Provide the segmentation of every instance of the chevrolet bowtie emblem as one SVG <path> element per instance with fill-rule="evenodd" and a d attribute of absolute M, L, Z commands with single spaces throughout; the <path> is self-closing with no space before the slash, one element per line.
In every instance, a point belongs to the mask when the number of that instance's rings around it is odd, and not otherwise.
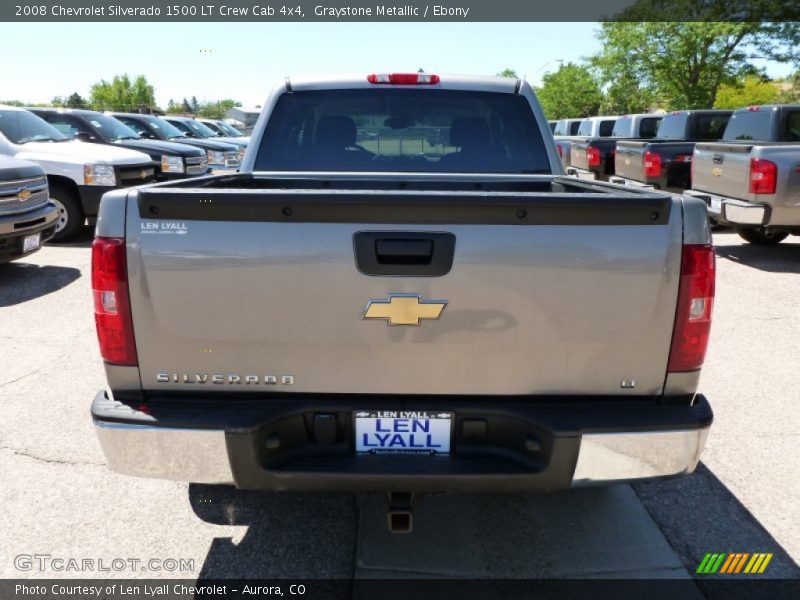
<path fill-rule="evenodd" d="M 147 178 L 149 174 L 148 171 L 145 170 L 141 170 L 139 174 L 139 175 L 141 179 L 145 179 Z"/>
<path fill-rule="evenodd" d="M 386 319 L 389 325 L 420 325 L 421 319 L 438 319 L 447 304 L 447 300 L 422 300 L 419 295 L 411 294 L 390 294 L 388 299 L 370 300 L 365 308 L 362 319 Z"/>
<path fill-rule="evenodd" d="M 30 198 L 32 194 L 33 193 L 28 190 L 22 190 L 17 194 L 17 198 L 22 201 L 26 200 Z"/>

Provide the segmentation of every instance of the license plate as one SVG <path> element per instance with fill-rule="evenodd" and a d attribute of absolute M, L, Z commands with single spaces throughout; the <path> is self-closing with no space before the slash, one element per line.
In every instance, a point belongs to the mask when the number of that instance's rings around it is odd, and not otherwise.
<path fill-rule="evenodd" d="M 711 212 L 718 213 L 718 215 L 721 211 L 721 200 L 718 198 L 711 198 L 710 202 L 710 206 L 709 208 Z"/>
<path fill-rule="evenodd" d="M 449 454 L 454 413 L 430 411 L 365 411 L 354 412 L 356 452 L 363 454 Z"/>
<path fill-rule="evenodd" d="M 23 252 L 27 252 L 35 250 L 39 248 L 40 245 L 41 233 L 36 234 L 24 237 L 23 242 Z"/>

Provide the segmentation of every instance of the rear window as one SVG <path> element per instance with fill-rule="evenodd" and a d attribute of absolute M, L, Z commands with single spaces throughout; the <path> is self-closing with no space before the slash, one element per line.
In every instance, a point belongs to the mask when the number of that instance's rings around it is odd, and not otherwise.
<path fill-rule="evenodd" d="M 593 123 L 591 119 L 586 119 L 580 123 L 577 133 L 577 135 L 582 136 L 592 136 L 592 123 Z"/>
<path fill-rule="evenodd" d="M 599 130 L 599 137 L 607 137 L 611 136 L 616 122 L 616 118 L 611 120 L 605 120 L 600 123 Z"/>
<path fill-rule="evenodd" d="M 564 120 L 557 121 L 556 126 L 554 131 L 554 135 L 569 136 L 573 136 L 577 135 L 581 120 L 564 119 Z"/>
<path fill-rule="evenodd" d="M 698 141 L 716 141 L 721 139 L 723 135 L 728 122 L 730 119 L 730 114 L 725 115 L 702 115 L 697 117 L 696 130 L 695 136 Z"/>
<path fill-rule="evenodd" d="M 643 139 L 651 139 L 655 138 L 659 126 L 662 119 L 661 117 L 649 117 L 641 119 L 639 126 L 639 136 Z"/>
<path fill-rule="evenodd" d="M 300 91 L 281 95 L 270 117 L 255 163 L 255 170 L 421 172 L 442 171 L 459 172 L 550 173 L 546 149 L 530 105 L 524 97 L 515 94 L 440 90 L 398 89 L 350 90 Z"/>
<path fill-rule="evenodd" d="M 686 113 L 682 113 L 675 115 L 668 115 L 664 117 L 658 129 L 657 136 L 660 139 L 664 139 L 681 140 L 685 139 L 686 123 L 688 116 Z"/>
<path fill-rule="evenodd" d="M 785 140 L 791 142 L 800 141 L 800 111 L 793 111 L 787 114 L 786 123 Z"/>
<path fill-rule="evenodd" d="M 632 117 L 621 117 L 617 119 L 614 125 L 611 136 L 614 137 L 631 137 L 632 123 Z"/>
<path fill-rule="evenodd" d="M 770 137 L 771 111 L 744 111 L 735 113 L 731 116 L 722 139 L 726 141 L 745 140 L 769 141 Z"/>

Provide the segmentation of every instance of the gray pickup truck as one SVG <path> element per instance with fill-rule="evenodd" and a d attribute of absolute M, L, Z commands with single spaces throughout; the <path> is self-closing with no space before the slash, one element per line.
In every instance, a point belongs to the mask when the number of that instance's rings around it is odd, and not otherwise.
<path fill-rule="evenodd" d="M 791 234 L 800 235 L 800 105 L 764 105 L 746 107 L 735 111 L 728 123 L 721 141 L 717 143 L 700 143 L 695 146 L 692 162 L 692 188 L 687 194 L 707 202 L 710 216 L 720 223 L 735 227 L 742 238 L 755 245 L 776 245 Z"/>
<path fill-rule="evenodd" d="M 413 73 L 318 79 L 286 79 L 266 100 L 240 173 L 152 185 L 105 196 L 93 246 L 92 280 L 98 336 L 109 387 L 96 395 L 91 412 L 109 467 L 123 474 L 229 484 L 246 489 L 388 491 L 392 530 L 410 527 L 410 493 L 455 490 L 552 490 L 689 473 L 695 468 L 712 421 L 710 403 L 696 390 L 708 340 L 714 292 L 714 255 L 703 201 L 564 177 L 544 115 L 529 84 L 505 77 L 452 77 Z"/>
<path fill-rule="evenodd" d="M 55 234 L 59 212 L 57 207 L 49 199 L 47 175 L 42 167 L 32 162 L 0 156 L 0 264 L 24 257 L 35 252 Z"/>
<path fill-rule="evenodd" d="M 571 165 L 566 173 L 582 178 L 606 181 L 614 174 L 616 145 L 619 140 L 630 139 L 649 139 L 654 138 L 663 117 L 651 114 L 634 114 L 620 116 L 615 119 L 611 132 L 605 135 L 601 134 L 590 137 L 586 137 L 573 142 L 571 146 Z"/>

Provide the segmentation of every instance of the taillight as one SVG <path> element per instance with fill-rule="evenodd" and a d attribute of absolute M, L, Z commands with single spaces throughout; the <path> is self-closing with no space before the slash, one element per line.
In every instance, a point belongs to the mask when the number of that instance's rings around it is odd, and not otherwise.
<path fill-rule="evenodd" d="M 715 257 L 712 245 L 684 245 L 682 249 L 681 272 L 677 308 L 668 367 L 668 372 L 685 372 L 699 370 L 704 361 L 709 337 L 713 303 L 715 292 Z"/>
<path fill-rule="evenodd" d="M 368 82 L 374 84 L 412 85 L 432 85 L 440 83 L 440 77 L 434 74 L 420 73 L 392 73 L 390 74 L 370 74 L 367 78 Z"/>
<path fill-rule="evenodd" d="M 557 152 L 560 158 L 563 158 L 563 150 L 561 146 L 556 144 Z"/>
<path fill-rule="evenodd" d="M 777 165 L 771 161 L 755 158 L 751 158 L 750 163 L 749 186 L 749 192 L 753 194 L 773 194 L 776 192 L 777 172 Z"/>
<path fill-rule="evenodd" d="M 645 151 L 643 158 L 643 172 L 645 177 L 654 178 L 660 177 L 662 169 L 661 157 L 656 153 L 649 151 Z"/>
<path fill-rule="evenodd" d="M 600 153 L 598 148 L 592 147 L 587 147 L 586 152 L 587 159 L 587 163 L 589 167 L 595 167 L 600 166 Z"/>
<path fill-rule="evenodd" d="M 125 240 L 121 238 L 97 237 L 92 244 L 92 285 L 96 326 L 101 355 L 106 362 L 119 365 L 134 366 L 138 365 L 131 315 L 127 280 Z"/>

